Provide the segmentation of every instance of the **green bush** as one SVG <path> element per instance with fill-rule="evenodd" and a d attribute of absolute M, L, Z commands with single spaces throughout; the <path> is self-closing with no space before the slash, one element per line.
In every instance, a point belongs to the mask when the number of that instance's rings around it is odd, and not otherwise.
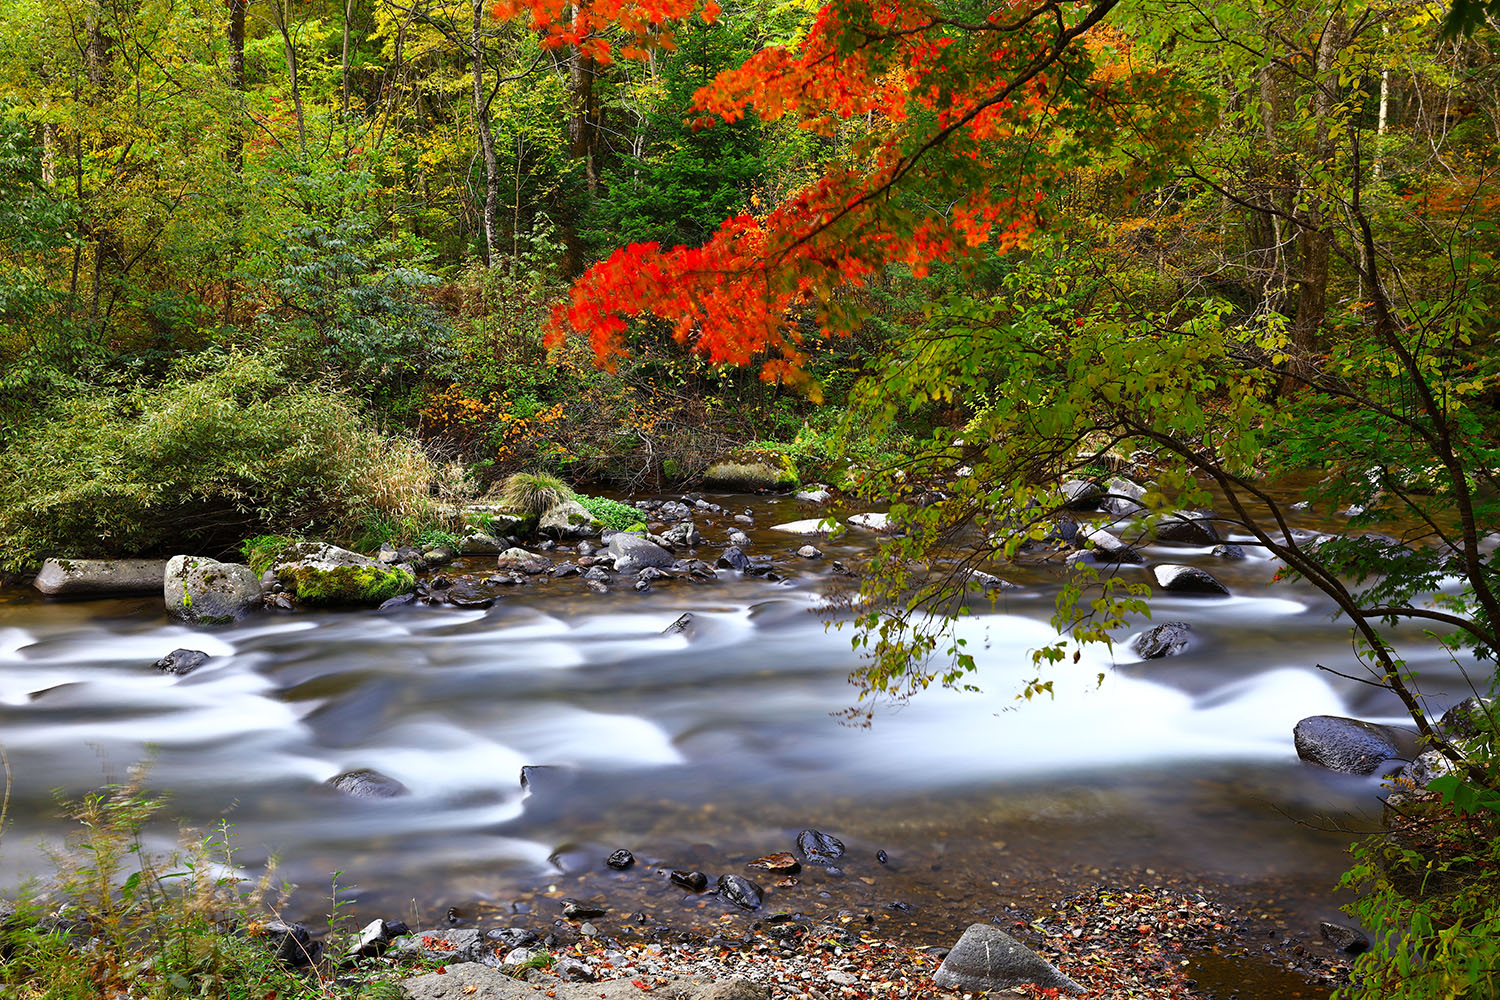
<path fill-rule="evenodd" d="M 213 352 L 185 361 L 155 390 L 100 388 L 60 399 L 0 446 L 0 570 L 24 570 L 46 556 L 122 556 L 175 550 L 219 554 L 231 553 L 243 538 L 265 534 L 343 538 L 372 513 L 395 519 L 437 520 L 431 494 L 439 473 L 414 442 L 374 432 L 351 397 L 328 386 L 295 382 L 264 355 Z"/>
<path fill-rule="evenodd" d="M 575 498 L 593 517 L 607 527 L 619 530 L 630 530 L 643 522 L 642 512 L 633 506 L 607 498 L 579 494 Z"/>

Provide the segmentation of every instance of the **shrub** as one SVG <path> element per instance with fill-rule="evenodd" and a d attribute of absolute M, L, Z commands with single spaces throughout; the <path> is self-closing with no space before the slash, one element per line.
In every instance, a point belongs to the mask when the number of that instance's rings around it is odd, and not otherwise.
<path fill-rule="evenodd" d="M 607 498 L 579 494 L 575 498 L 593 517 L 607 527 L 619 530 L 630 530 L 643 522 L 642 512 L 636 507 Z"/>
<path fill-rule="evenodd" d="M 513 511 L 524 516 L 539 516 L 555 505 L 576 498 L 573 490 L 555 476 L 543 473 L 517 473 L 508 477 L 501 486 L 500 500 Z"/>
<path fill-rule="evenodd" d="M 370 515 L 433 522 L 438 516 L 430 494 L 440 474 L 415 442 L 374 432 L 352 398 L 328 386 L 295 382 L 264 355 L 210 352 L 183 363 L 156 390 L 100 388 L 63 398 L 0 447 L 0 569 L 23 570 L 45 556 L 117 556 L 167 550 L 228 554 L 243 538 L 260 534 L 344 536 Z"/>

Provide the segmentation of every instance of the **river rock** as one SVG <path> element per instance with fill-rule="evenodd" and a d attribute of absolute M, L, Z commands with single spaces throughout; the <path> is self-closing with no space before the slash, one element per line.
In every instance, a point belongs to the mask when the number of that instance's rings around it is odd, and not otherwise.
<path fill-rule="evenodd" d="M 1157 541 L 1182 543 L 1196 545 L 1214 545 L 1222 541 L 1221 536 L 1213 521 L 1214 515 L 1212 511 L 1195 510 L 1168 513 L 1157 522 L 1154 530 Z"/>
<path fill-rule="evenodd" d="M 583 920 L 604 915 L 607 911 L 605 907 L 597 903 L 572 899 L 562 900 L 562 914 L 565 919 L 572 921 Z"/>
<path fill-rule="evenodd" d="M 398 780 L 371 769 L 355 769 L 338 774 L 324 783 L 353 798 L 392 798 L 409 794 L 409 789 Z"/>
<path fill-rule="evenodd" d="M 966 590 L 975 590 L 987 594 L 996 591 L 1019 589 L 1017 585 L 992 574 L 979 570 L 971 570 L 964 577 Z"/>
<path fill-rule="evenodd" d="M 692 508 L 680 501 L 668 501 L 659 505 L 655 512 L 660 520 L 673 522 L 687 519 L 692 516 Z"/>
<path fill-rule="evenodd" d="M 797 502 L 809 504 L 825 504 L 831 501 L 832 495 L 828 490 L 819 488 L 798 491 L 794 493 L 793 497 Z"/>
<path fill-rule="evenodd" d="M 845 845 L 837 838 L 829 834 L 813 829 L 805 829 L 797 835 L 797 846 L 808 860 L 817 864 L 827 864 L 843 856 L 845 852 Z"/>
<path fill-rule="evenodd" d="M 851 526 L 878 532 L 887 533 L 894 529 L 888 514 L 880 511 L 851 515 L 847 520 Z"/>
<path fill-rule="evenodd" d="M 443 596 L 447 603 L 456 607 L 471 609 L 486 609 L 492 607 L 496 600 L 496 596 L 485 591 L 478 585 L 470 581 L 458 581 Z"/>
<path fill-rule="evenodd" d="M 610 868 L 623 871 L 631 867 L 635 862 L 635 857 L 629 850 L 623 849 L 619 849 L 610 854 L 606 859 L 606 863 Z"/>
<path fill-rule="evenodd" d="M 810 560 L 815 560 L 821 558 L 823 554 L 821 550 L 810 544 L 799 547 L 796 553 L 799 557 Z"/>
<path fill-rule="evenodd" d="M 1370 948 L 1370 942 L 1367 936 L 1357 928 L 1328 921 L 1321 921 L 1319 927 L 1321 936 L 1335 949 L 1352 956 L 1362 954 Z"/>
<path fill-rule="evenodd" d="M 164 570 L 163 589 L 164 602 L 169 615 L 179 620 L 193 624 L 222 624 L 233 622 L 261 604 L 263 591 L 260 576 L 244 564 L 226 563 L 200 556 L 178 555 L 168 561 Z"/>
<path fill-rule="evenodd" d="M 157 661 L 154 665 L 160 672 L 180 676 L 184 676 L 199 668 L 211 659 L 210 655 L 201 651 L 179 648 L 169 653 Z"/>
<path fill-rule="evenodd" d="M 1101 528 L 1085 528 L 1081 526 L 1076 537 L 1091 546 L 1090 550 L 1096 560 L 1102 563 L 1114 563 L 1143 564 L 1145 559 L 1135 549 L 1113 533 Z"/>
<path fill-rule="evenodd" d="M 741 876 L 733 874 L 722 874 L 717 881 L 718 895 L 723 899 L 743 909 L 750 910 L 758 909 L 762 905 L 763 891 L 759 885 Z"/>
<path fill-rule="evenodd" d="M 685 612 L 661 631 L 663 635 L 682 635 L 686 637 L 691 637 L 696 628 L 695 619 L 691 612 Z"/>
<path fill-rule="evenodd" d="M 800 862 L 790 852 L 778 852 L 747 863 L 746 867 L 770 872 L 780 875 L 789 875 L 797 873 L 801 868 Z"/>
<path fill-rule="evenodd" d="M 396 937 L 408 933 L 409 929 L 403 922 L 390 923 L 382 919 L 377 919 L 362 927 L 344 955 L 347 959 L 377 957 L 385 951 Z"/>
<path fill-rule="evenodd" d="M 1098 484 L 1087 480 L 1071 480 L 1061 483 L 1060 488 L 1065 509 L 1077 511 L 1088 511 L 1097 510 L 1106 494 L 1106 490 Z"/>
<path fill-rule="evenodd" d="M 462 538 L 460 546 L 460 555 L 495 555 L 504 550 L 505 546 L 500 540 L 488 534 L 474 530 Z"/>
<path fill-rule="evenodd" d="M 80 559 L 55 558 L 45 560 L 31 585 L 44 595 L 61 598 L 89 598 L 161 593 L 167 561 L 151 559 Z"/>
<path fill-rule="evenodd" d="M 557 959 L 551 968 L 551 972 L 559 978 L 567 982 L 591 982 L 595 979 L 595 975 L 591 967 L 579 959 L 571 956 L 565 956 Z M 585 929 L 593 925 L 584 924 Z"/>
<path fill-rule="evenodd" d="M 751 561 L 738 547 L 732 546 L 720 554 L 716 562 L 717 568 L 734 570 L 745 572 L 751 568 Z"/>
<path fill-rule="evenodd" d="M 760 462 L 744 463 L 719 463 L 711 466 L 703 473 L 703 483 L 706 488 L 752 492 L 790 489 L 796 486 L 796 478 L 791 472 Z"/>
<path fill-rule="evenodd" d="M 978 923 L 970 925 L 950 951 L 935 974 L 934 981 L 940 988 L 958 992 L 999 992 L 1026 985 L 1034 985 L 1073 994 L 1081 994 L 1085 990 L 1044 959 L 994 925 Z"/>
<path fill-rule="evenodd" d="M 519 547 L 512 547 L 499 554 L 496 561 L 497 568 L 502 571 L 519 571 L 529 575 L 537 575 L 547 572 L 552 566 L 551 560 L 546 557 Z"/>
<path fill-rule="evenodd" d="M 770 526 L 771 530 L 793 535 L 812 536 L 821 536 L 828 535 L 838 530 L 838 524 L 830 519 L 816 518 L 808 518 Z"/>
<path fill-rule="evenodd" d="M 312 938 L 307 928 L 299 923 L 289 923 L 279 920 L 274 920 L 254 925 L 250 933 L 255 938 L 263 942 L 274 954 L 276 959 L 292 968 L 303 968 L 313 965 L 319 956 L 321 948 Z"/>
<path fill-rule="evenodd" d="M 1177 655 L 1187 648 L 1191 626 L 1184 622 L 1169 622 L 1156 626 L 1140 635 L 1132 646 L 1143 659 L 1156 659 Z"/>
<path fill-rule="evenodd" d="M 729 532 L 728 539 L 730 545 L 743 549 L 747 548 L 751 545 L 752 541 L 749 535 L 739 529 L 734 529 Z"/>
<path fill-rule="evenodd" d="M 1211 555 L 1218 558 L 1228 560 L 1242 560 L 1246 558 L 1246 553 L 1240 545 L 1232 543 L 1224 543 L 1215 546 L 1211 551 Z"/>
<path fill-rule="evenodd" d="M 1128 516 L 1143 512 L 1147 509 L 1141 502 L 1147 492 L 1146 488 L 1127 479 L 1118 477 L 1111 480 L 1106 487 L 1106 495 L 1100 502 L 1100 507 L 1107 512 L 1120 516 Z"/>
<path fill-rule="evenodd" d="M 672 548 L 695 548 L 702 543 L 702 537 L 692 521 L 683 521 L 662 532 L 662 537 Z"/>
<path fill-rule="evenodd" d="M 1420 754 L 1413 760 L 1405 764 L 1398 773 L 1389 779 L 1388 785 L 1391 790 L 1384 801 L 1390 809 L 1402 810 L 1416 797 L 1426 790 L 1428 785 L 1433 779 L 1457 773 L 1455 765 L 1436 750 L 1430 750 Z"/>
<path fill-rule="evenodd" d="M 696 893 L 705 891 L 708 880 L 707 875 L 700 871 L 674 870 L 668 875 L 672 883 Z"/>
<path fill-rule="evenodd" d="M 1177 564 L 1161 564 L 1153 567 L 1153 573 L 1159 586 L 1164 590 L 1171 593 L 1214 595 L 1229 595 L 1229 590 L 1203 569 Z"/>
<path fill-rule="evenodd" d="M 622 532 L 610 536 L 604 552 L 613 559 L 616 571 L 625 574 L 633 574 L 646 567 L 660 568 L 671 566 L 674 560 L 671 553 L 659 545 L 633 534 Z"/>
<path fill-rule="evenodd" d="M 472 928 L 447 928 L 439 930 L 423 930 L 399 937 L 392 943 L 391 954 L 397 957 L 444 964 L 454 964 L 476 962 L 485 950 L 485 941 L 480 931 Z"/>
<path fill-rule="evenodd" d="M 303 604 L 312 605 L 360 604 L 377 606 L 391 597 L 414 590 L 416 586 L 415 576 L 402 566 L 386 566 L 373 559 L 345 549 L 323 543 L 310 542 L 293 545 L 280 556 L 273 567 L 279 582 Z"/>
<path fill-rule="evenodd" d="M 1321 715 L 1301 719 L 1294 728 L 1294 742 L 1298 755 L 1302 760 L 1337 771 L 1359 774 L 1371 774 L 1385 761 L 1402 755 L 1403 747 L 1410 745 L 1411 740 L 1394 728 L 1343 717 Z"/>
<path fill-rule="evenodd" d="M 549 765 L 526 765 L 521 768 L 519 781 L 522 789 L 537 794 L 564 788 L 571 784 L 577 777 L 575 769 L 569 766 Z"/>
<path fill-rule="evenodd" d="M 581 538 L 597 536 L 600 532 L 600 526 L 593 514 L 575 500 L 567 500 L 553 506 L 542 514 L 538 522 L 539 533 L 555 538 Z"/>
<path fill-rule="evenodd" d="M 1495 711 L 1493 699 L 1473 696 L 1450 708 L 1441 716 L 1439 724 L 1442 729 L 1457 736 L 1464 737 L 1474 736 L 1482 730 L 1492 728 L 1490 716 L 1493 713 L 1500 717 L 1500 712 Z"/>
<path fill-rule="evenodd" d="M 534 931 L 528 928 L 515 926 L 503 928 L 495 928 L 485 932 L 488 940 L 500 942 L 512 949 L 521 948 L 536 944 L 540 941 L 540 936 Z"/>

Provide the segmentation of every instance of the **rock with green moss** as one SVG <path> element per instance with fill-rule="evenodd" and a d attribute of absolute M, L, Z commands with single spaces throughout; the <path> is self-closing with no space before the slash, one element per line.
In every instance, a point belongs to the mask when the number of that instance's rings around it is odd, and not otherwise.
<path fill-rule="evenodd" d="M 166 609 L 173 618 L 193 624 L 223 624 L 235 621 L 261 605 L 262 593 L 260 578 L 249 566 L 235 563 L 226 563 L 202 556 L 178 555 L 169 560 L 164 571 L 163 592 Z"/>
<path fill-rule="evenodd" d="M 741 463 L 735 462 L 723 462 L 711 466 L 704 472 L 703 483 L 706 488 L 752 492 L 767 491 L 785 491 L 795 488 L 799 482 L 797 475 L 788 461 L 778 466 L 762 461 Z"/>
<path fill-rule="evenodd" d="M 412 591 L 416 583 L 414 575 L 404 567 L 383 565 L 375 560 L 351 551 L 322 543 L 301 543 L 285 551 L 273 568 L 277 581 L 302 604 L 311 606 L 350 605 L 377 606 L 389 598 Z"/>
<path fill-rule="evenodd" d="M 541 515 L 538 526 L 539 533 L 558 538 L 580 538 L 597 536 L 600 532 L 599 522 L 591 512 L 575 499 L 569 499 L 554 505 Z"/>

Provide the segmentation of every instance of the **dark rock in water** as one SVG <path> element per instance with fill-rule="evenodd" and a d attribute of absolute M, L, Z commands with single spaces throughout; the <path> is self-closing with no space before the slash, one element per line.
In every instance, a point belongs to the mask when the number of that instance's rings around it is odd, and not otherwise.
<path fill-rule="evenodd" d="M 735 546 L 731 546 L 722 553 L 717 560 L 716 564 L 718 568 L 735 570 L 743 572 L 751 567 L 751 562 L 741 549 Z"/>
<path fill-rule="evenodd" d="M 581 567 L 573 562 L 569 561 L 555 565 L 550 574 L 553 578 L 562 578 L 579 575 L 583 572 Z"/>
<path fill-rule="evenodd" d="M 707 874 L 697 871 L 673 870 L 670 874 L 670 879 L 672 883 L 695 892 L 703 892 L 708 882 Z"/>
<path fill-rule="evenodd" d="M 876 856 L 876 860 L 882 865 L 887 864 L 889 859 L 886 851 L 882 849 L 877 851 Z"/>
<path fill-rule="evenodd" d="M 1084 480 L 1070 480 L 1062 483 L 1060 489 L 1064 499 L 1063 508 L 1078 511 L 1097 510 L 1107 491 L 1098 484 Z"/>
<path fill-rule="evenodd" d="M 792 854 L 785 852 L 780 852 L 763 857 L 751 862 L 747 863 L 746 867 L 778 874 L 794 874 L 801 870 L 801 864 Z"/>
<path fill-rule="evenodd" d="M 638 578 L 633 585 L 633 589 L 639 593 L 644 593 L 652 590 L 651 580 L 647 578 Z"/>
<path fill-rule="evenodd" d="M 843 563 L 836 560 L 830 564 L 835 575 L 851 578 L 859 578 L 860 574 Z"/>
<path fill-rule="evenodd" d="M 187 675 L 205 664 L 211 657 L 205 652 L 180 648 L 169 653 L 154 664 L 157 669 L 165 673 L 180 676 Z"/>
<path fill-rule="evenodd" d="M 717 880 L 718 893 L 720 897 L 743 909 L 752 910 L 758 909 L 762 904 L 763 892 L 760 886 L 749 880 L 735 874 L 723 874 Z"/>
<path fill-rule="evenodd" d="M 1197 568 L 1178 564 L 1161 564 L 1152 568 L 1159 587 L 1170 593 L 1215 595 L 1229 595 L 1229 590 L 1207 572 Z"/>
<path fill-rule="evenodd" d="M 1196 510 L 1168 513 L 1155 525 L 1155 536 L 1159 541 L 1201 545 L 1215 545 L 1222 540 L 1219 532 L 1213 522 L 1214 515 L 1212 511 Z"/>
<path fill-rule="evenodd" d="M 1403 755 L 1403 749 L 1412 743 L 1412 739 L 1392 728 L 1349 718 L 1330 716 L 1314 716 L 1299 720 L 1294 729 L 1294 742 L 1298 755 L 1302 760 L 1337 771 L 1359 774 L 1372 774 L 1383 761 Z"/>
<path fill-rule="evenodd" d="M 1126 516 L 1137 514 L 1146 510 L 1145 506 L 1140 502 L 1146 494 L 1146 488 L 1127 479 L 1116 478 L 1107 483 L 1107 495 L 1100 502 L 1100 508 L 1115 515 Z"/>
<path fill-rule="evenodd" d="M 1154 659 L 1177 655 L 1187 648 L 1191 625 L 1184 622 L 1169 622 L 1157 626 L 1141 634 L 1134 643 L 1133 648 L 1144 659 Z"/>
<path fill-rule="evenodd" d="M 409 794 L 409 789 L 399 781 L 372 769 L 357 769 L 344 772 L 327 780 L 326 784 L 354 798 L 391 798 Z"/>
<path fill-rule="evenodd" d="M 605 554 L 613 558 L 616 571 L 622 573 L 634 573 L 645 567 L 663 567 L 672 565 L 673 558 L 670 552 L 653 542 L 629 533 L 621 532 L 611 536 L 605 549 Z"/>
<path fill-rule="evenodd" d="M 892 910 L 902 912 L 910 912 L 912 909 L 911 905 L 901 900 L 895 900 L 887 904 L 886 908 Z"/>
<path fill-rule="evenodd" d="M 417 594 L 413 592 L 398 595 L 388 599 L 380 604 L 377 610 L 382 611 L 387 611 L 412 605 L 416 600 Z"/>
<path fill-rule="evenodd" d="M 1492 728 L 1491 715 L 1500 720 L 1500 711 L 1495 708 L 1493 699 L 1473 696 L 1447 710 L 1440 719 L 1440 727 L 1446 731 L 1462 737 L 1474 736 L 1481 731 Z"/>
<path fill-rule="evenodd" d="M 520 785 L 524 789 L 537 793 L 562 787 L 570 783 L 576 776 L 574 769 L 566 766 L 548 765 L 528 765 L 522 767 L 520 773 Z"/>
<path fill-rule="evenodd" d="M 695 619 L 691 612 L 685 612 L 670 624 L 662 631 L 662 635 L 678 635 L 691 636 L 695 630 Z"/>
<path fill-rule="evenodd" d="M 447 603 L 460 608 L 477 609 L 486 609 L 492 607 L 496 600 L 495 596 L 484 592 L 476 585 L 470 582 L 461 581 L 457 583 L 449 590 L 445 596 Z"/>
<path fill-rule="evenodd" d="M 663 532 L 662 536 L 673 548 L 694 548 L 701 544 L 703 540 L 701 535 L 692 521 L 684 521 Z"/>
<path fill-rule="evenodd" d="M 1227 560 L 1242 560 L 1246 558 L 1246 553 L 1240 545 L 1232 543 L 1224 543 L 1215 546 L 1212 550 L 1210 555 Z"/>
<path fill-rule="evenodd" d="M 614 851 L 606 858 L 606 864 L 613 869 L 620 870 L 625 870 L 631 867 L 635 861 L 634 855 L 628 850 L 624 849 Z"/>
<path fill-rule="evenodd" d="M 1370 948 L 1370 941 L 1364 933 L 1356 928 L 1328 921 L 1321 921 L 1319 928 L 1322 937 L 1332 946 L 1342 952 L 1352 956 L 1362 954 Z"/>
<path fill-rule="evenodd" d="M 500 942 L 511 948 L 520 948 L 530 946 L 540 941 L 540 937 L 535 931 L 522 927 L 493 928 L 485 934 L 487 939 Z"/>
<path fill-rule="evenodd" d="M 603 595 L 610 592 L 607 584 L 595 579 L 584 580 L 586 589 L 594 593 Z"/>
<path fill-rule="evenodd" d="M 593 581 L 607 584 L 611 579 L 610 574 L 603 567 L 595 565 L 588 568 L 582 575 L 582 579 L 586 581 Z"/>
<path fill-rule="evenodd" d="M 835 837 L 817 830 L 805 829 L 797 835 L 797 846 L 809 861 L 819 864 L 825 864 L 843 856 L 845 852 L 845 845 Z"/>
<path fill-rule="evenodd" d="M 277 960 L 293 968 L 303 968 L 313 965 L 319 956 L 320 946 L 313 942 L 310 932 L 301 924 L 274 920 L 256 925 L 252 936 L 262 939 L 273 952 Z"/>
<path fill-rule="evenodd" d="M 941 989 L 965 992 L 999 992 L 1025 985 L 1033 985 L 1074 994 L 1084 993 L 1084 989 L 1044 959 L 994 925 L 978 923 L 971 925 L 958 940 L 934 975 L 934 981 Z"/>
<path fill-rule="evenodd" d="M 567 899 L 562 902 L 562 913 L 564 918 L 568 920 L 583 920 L 604 915 L 608 911 L 602 905 L 592 902 Z"/>

